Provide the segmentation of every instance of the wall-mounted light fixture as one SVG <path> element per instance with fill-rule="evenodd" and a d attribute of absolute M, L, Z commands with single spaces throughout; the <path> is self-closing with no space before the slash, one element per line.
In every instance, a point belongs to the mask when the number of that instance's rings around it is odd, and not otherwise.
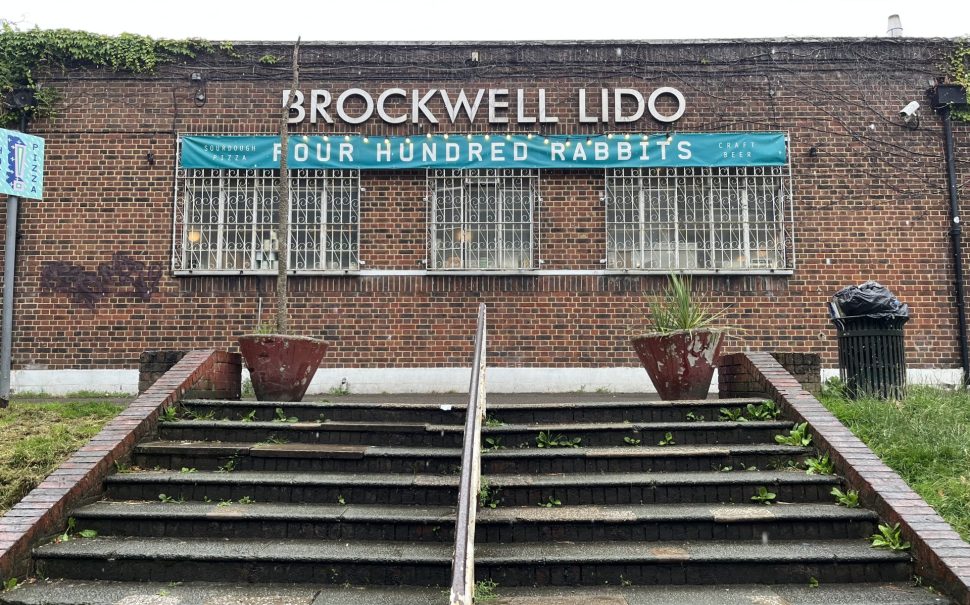
<path fill-rule="evenodd" d="M 191 75 L 191 81 L 197 85 L 198 87 L 194 96 L 195 101 L 197 106 L 201 106 L 205 104 L 207 99 L 206 92 L 206 84 L 201 72 L 193 72 Z"/>
<path fill-rule="evenodd" d="M 149 165 L 154 166 L 156 161 L 155 155 L 152 150 L 146 153 L 146 160 Z"/>

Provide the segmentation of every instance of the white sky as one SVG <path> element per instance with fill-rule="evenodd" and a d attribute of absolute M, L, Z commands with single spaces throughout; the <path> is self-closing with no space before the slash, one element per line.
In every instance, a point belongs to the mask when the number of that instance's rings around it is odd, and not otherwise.
<path fill-rule="evenodd" d="M 633 0 L 475 0 L 300 0 L 255 2 L 251 0 L 159 0 L 155 1 L 109 0 L 10 0 L 0 11 L 0 17 L 21 27 L 68 28 L 111 34 L 126 32 L 169 38 L 197 37 L 215 40 L 292 40 L 300 36 L 306 41 L 346 40 L 367 41 L 492 40 L 684 39 L 782 37 L 861 37 L 886 36 L 888 15 L 900 14 L 905 37 L 960 37 L 970 35 L 970 3 L 966 0 L 933 1 L 897 0 Z"/>

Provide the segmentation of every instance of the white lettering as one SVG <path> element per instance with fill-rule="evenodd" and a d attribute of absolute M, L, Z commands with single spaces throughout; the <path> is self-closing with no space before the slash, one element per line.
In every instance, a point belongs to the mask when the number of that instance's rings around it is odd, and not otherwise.
<path fill-rule="evenodd" d="M 643 140 L 638 144 L 641 148 L 641 160 L 649 160 L 648 151 L 649 140 Z"/>
<path fill-rule="evenodd" d="M 492 161 L 505 161 L 505 142 L 493 142 L 490 149 L 491 157 Z"/>
<path fill-rule="evenodd" d="M 482 162 L 482 156 L 483 144 L 472 142 L 468 144 L 469 161 L 475 161 Z"/>
<path fill-rule="evenodd" d="M 377 162 L 387 161 L 388 163 L 391 159 L 391 150 L 390 143 L 389 141 L 386 143 L 378 143 L 376 150 L 376 158 Z"/>
<path fill-rule="evenodd" d="M 528 151 L 527 153 L 528 146 L 523 142 L 513 142 L 513 161 L 524 161 L 527 159 Z"/>
<path fill-rule="evenodd" d="M 621 141 L 617 143 L 617 160 L 624 161 L 632 159 L 632 144 L 626 141 Z"/>
<path fill-rule="evenodd" d="M 409 162 L 413 161 L 414 157 L 414 147 L 412 143 L 401 143 L 399 147 L 399 159 L 404 162 Z"/>
<path fill-rule="evenodd" d="M 273 162 L 279 162 L 281 155 L 281 143 L 273 143 Z"/>
<path fill-rule="evenodd" d="M 614 91 L 614 118 L 617 123 L 632 122 L 639 120 L 642 116 L 644 112 L 644 100 L 642 95 L 638 90 L 621 88 Z M 623 97 L 632 97 L 636 104 L 636 109 L 630 116 L 624 116 L 622 111 Z"/>
<path fill-rule="evenodd" d="M 525 97 L 523 89 L 517 89 L 517 123 L 535 123 L 537 119 L 533 116 L 525 116 Z"/>
<path fill-rule="evenodd" d="M 289 116 L 288 123 L 294 124 L 302 122 L 305 117 L 305 110 L 303 106 L 304 96 L 302 92 L 298 90 L 293 93 L 293 102 L 290 106 L 290 110 L 295 110 L 297 114 Z M 290 98 L 290 89 L 283 90 L 282 105 L 285 107 Z"/>
<path fill-rule="evenodd" d="M 441 90 L 441 96 L 444 102 L 451 123 L 455 123 L 458 117 L 459 112 L 463 110 L 470 122 L 473 122 L 485 93 L 485 89 L 479 89 L 475 98 L 474 104 L 470 104 L 468 99 L 464 90 L 460 91 L 453 106 L 451 102 L 447 90 Z"/>
<path fill-rule="evenodd" d="M 308 159 L 309 155 L 309 146 L 305 143 L 298 143 L 294 149 L 294 159 L 298 162 L 304 162 Z"/>
<path fill-rule="evenodd" d="M 580 123 L 594 123 L 598 122 L 597 116 L 591 116 L 587 115 L 586 98 L 586 89 L 579 89 L 579 119 Z"/>
<path fill-rule="evenodd" d="M 423 114 L 430 123 L 438 123 L 439 121 L 427 107 L 426 104 L 438 91 L 437 89 L 431 89 L 422 98 L 418 90 L 413 90 L 412 101 L 412 123 L 419 123 L 419 114 Z"/>
<path fill-rule="evenodd" d="M 648 110 L 652 117 L 658 121 L 668 123 L 676 122 L 684 113 L 686 109 L 686 101 L 683 94 L 677 89 L 672 87 L 661 87 L 653 91 L 648 100 Z M 659 113 L 656 107 L 656 101 L 662 94 L 670 94 L 678 101 L 678 107 L 673 114 L 666 116 Z"/>
<path fill-rule="evenodd" d="M 660 147 L 661 153 L 661 160 L 666 160 L 667 148 L 671 141 L 667 139 L 661 139 L 657 141 L 657 145 Z"/>
<path fill-rule="evenodd" d="M 318 116 L 322 117 L 325 122 L 329 124 L 334 123 L 326 110 L 332 100 L 330 92 L 326 90 L 316 89 L 312 89 L 310 97 L 310 120 L 313 124 L 317 123 Z"/>
<path fill-rule="evenodd" d="M 372 115 L 374 107 L 374 102 L 372 97 L 364 90 L 357 88 L 353 88 L 345 91 L 338 97 L 336 109 L 337 115 L 346 122 L 352 124 L 357 124 L 365 122 Z M 355 96 L 359 97 L 365 102 L 365 110 L 358 116 L 349 116 L 345 110 L 345 105 L 348 99 Z"/>
<path fill-rule="evenodd" d="M 547 116 L 545 89 L 539 89 L 538 91 L 539 123 L 558 123 L 559 121 L 558 117 L 552 116 Z"/>
<path fill-rule="evenodd" d="M 587 157 L 585 150 L 585 146 L 581 143 L 578 143 L 575 148 L 573 152 L 572 161 L 586 161 Z"/>
<path fill-rule="evenodd" d="M 459 158 L 460 149 L 457 143 L 450 142 L 445 144 L 445 162 L 456 162 Z"/>
<path fill-rule="evenodd" d="M 408 118 L 407 113 L 397 116 L 390 116 L 386 113 L 385 104 L 388 98 L 392 96 L 398 96 L 407 99 L 407 93 L 404 89 L 398 88 L 393 88 L 385 91 L 378 97 L 377 106 L 377 112 L 380 118 L 388 123 L 395 124 L 404 123 Z"/>
<path fill-rule="evenodd" d="M 594 150 L 594 159 L 598 161 L 604 161 L 608 159 L 609 155 L 609 146 L 606 142 L 598 141 L 593 144 Z"/>
<path fill-rule="evenodd" d="M 353 144 L 348 142 L 340 143 L 339 150 L 339 162 L 353 162 Z"/>
<path fill-rule="evenodd" d="M 561 142 L 552 142 L 550 146 L 550 159 L 555 162 L 557 159 L 561 161 L 565 161 L 565 144 Z"/>
<path fill-rule="evenodd" d="M 691 142 L 687 141 L 681 141 L 677 143 L 678 155 L 678 159 L 683 160 L 688 160 L 692 158 Z"/>
<path fill-rule="evenodd" d="M 316 146 L 316 160 L 322 162 L 327 162 L 330 160 L 331 152 L 331 145 L 329 144 L 323 145 L 318 143 Z M 322 154 L 324 148 L 326 151 L 326 155 Z"/>
<path fill-rule="evenodd" d="M 489 98 L 488 105 L 488 118 L 490 123 L 508 123 L 508 116 L 497 116 L 497 110 L 507 110 L 509 102 L 498 100 L 499 97 L 504 97 L 508 95 L 508 89 L 489 89 L 488 94 Z"/>
<path fill-rule="evenodd" d="M 422 144 L 422 162 L 437 162 L 437 146 L 433 143 L 426 142 Z"/>

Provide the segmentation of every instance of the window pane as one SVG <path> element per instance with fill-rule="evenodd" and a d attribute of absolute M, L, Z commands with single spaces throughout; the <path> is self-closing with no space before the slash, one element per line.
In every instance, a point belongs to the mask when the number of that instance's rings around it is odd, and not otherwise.
<path fill-rule="evenodd" d="M 620 270 L 736 270 L 789 268 L 786 262 L 785 211 L 787 168 L 758 168 L 680 168 L 674 169 L 608 170 L 606 176 L 607 268 Z"/>
<path fill-rule="evenodd" d="M 428 172 L 430 229 L 431 269 L 497 270 L 528 269 L 534 267 L 534 240 L 533 211 L 538 177 L 534 171 L 502 170 L 475 170 L 457 171 L 435 170 Z"/>
<path fill-rule="evenodd" d="M 179 172 L 182 194 L 177 200 L 176 238 L 175 270 L 208 271 L 273 271 L 277 269 L 279 247 L 276 237 L 278 193 L 277 188 L 278 170 L 186 170 Z M 296 170 L 290 172 L 290 193 L 289 268 L 294 271 L 355 270 L 359 268 L 358 237 L 359 215 L 359 171 Z"/>

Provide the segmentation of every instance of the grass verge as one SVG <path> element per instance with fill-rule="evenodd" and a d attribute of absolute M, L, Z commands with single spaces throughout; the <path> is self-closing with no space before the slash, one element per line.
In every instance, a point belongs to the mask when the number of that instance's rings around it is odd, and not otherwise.
<path fill-rule="evenodd" d="M 0 515 L 8 510 L 89 439 L 100 431 L 103 425 L 116 416 L 125 407 L 116 404 L 104 402 L 66 402 L 32 403 L 12 401 L 7 409 L 0 409 Z"/>
<path fill-rule="evenodd" d="M 949 523 L 956 529 L 964 540 L 970 539 L 970 393 L 929 387 L 915 386 L 908 389 L 903 401 L 887 401 L 875 399 L 847 400 L 835 389 L 827 389 L 820 398 L 821 402 L 893 469 Z"/>

